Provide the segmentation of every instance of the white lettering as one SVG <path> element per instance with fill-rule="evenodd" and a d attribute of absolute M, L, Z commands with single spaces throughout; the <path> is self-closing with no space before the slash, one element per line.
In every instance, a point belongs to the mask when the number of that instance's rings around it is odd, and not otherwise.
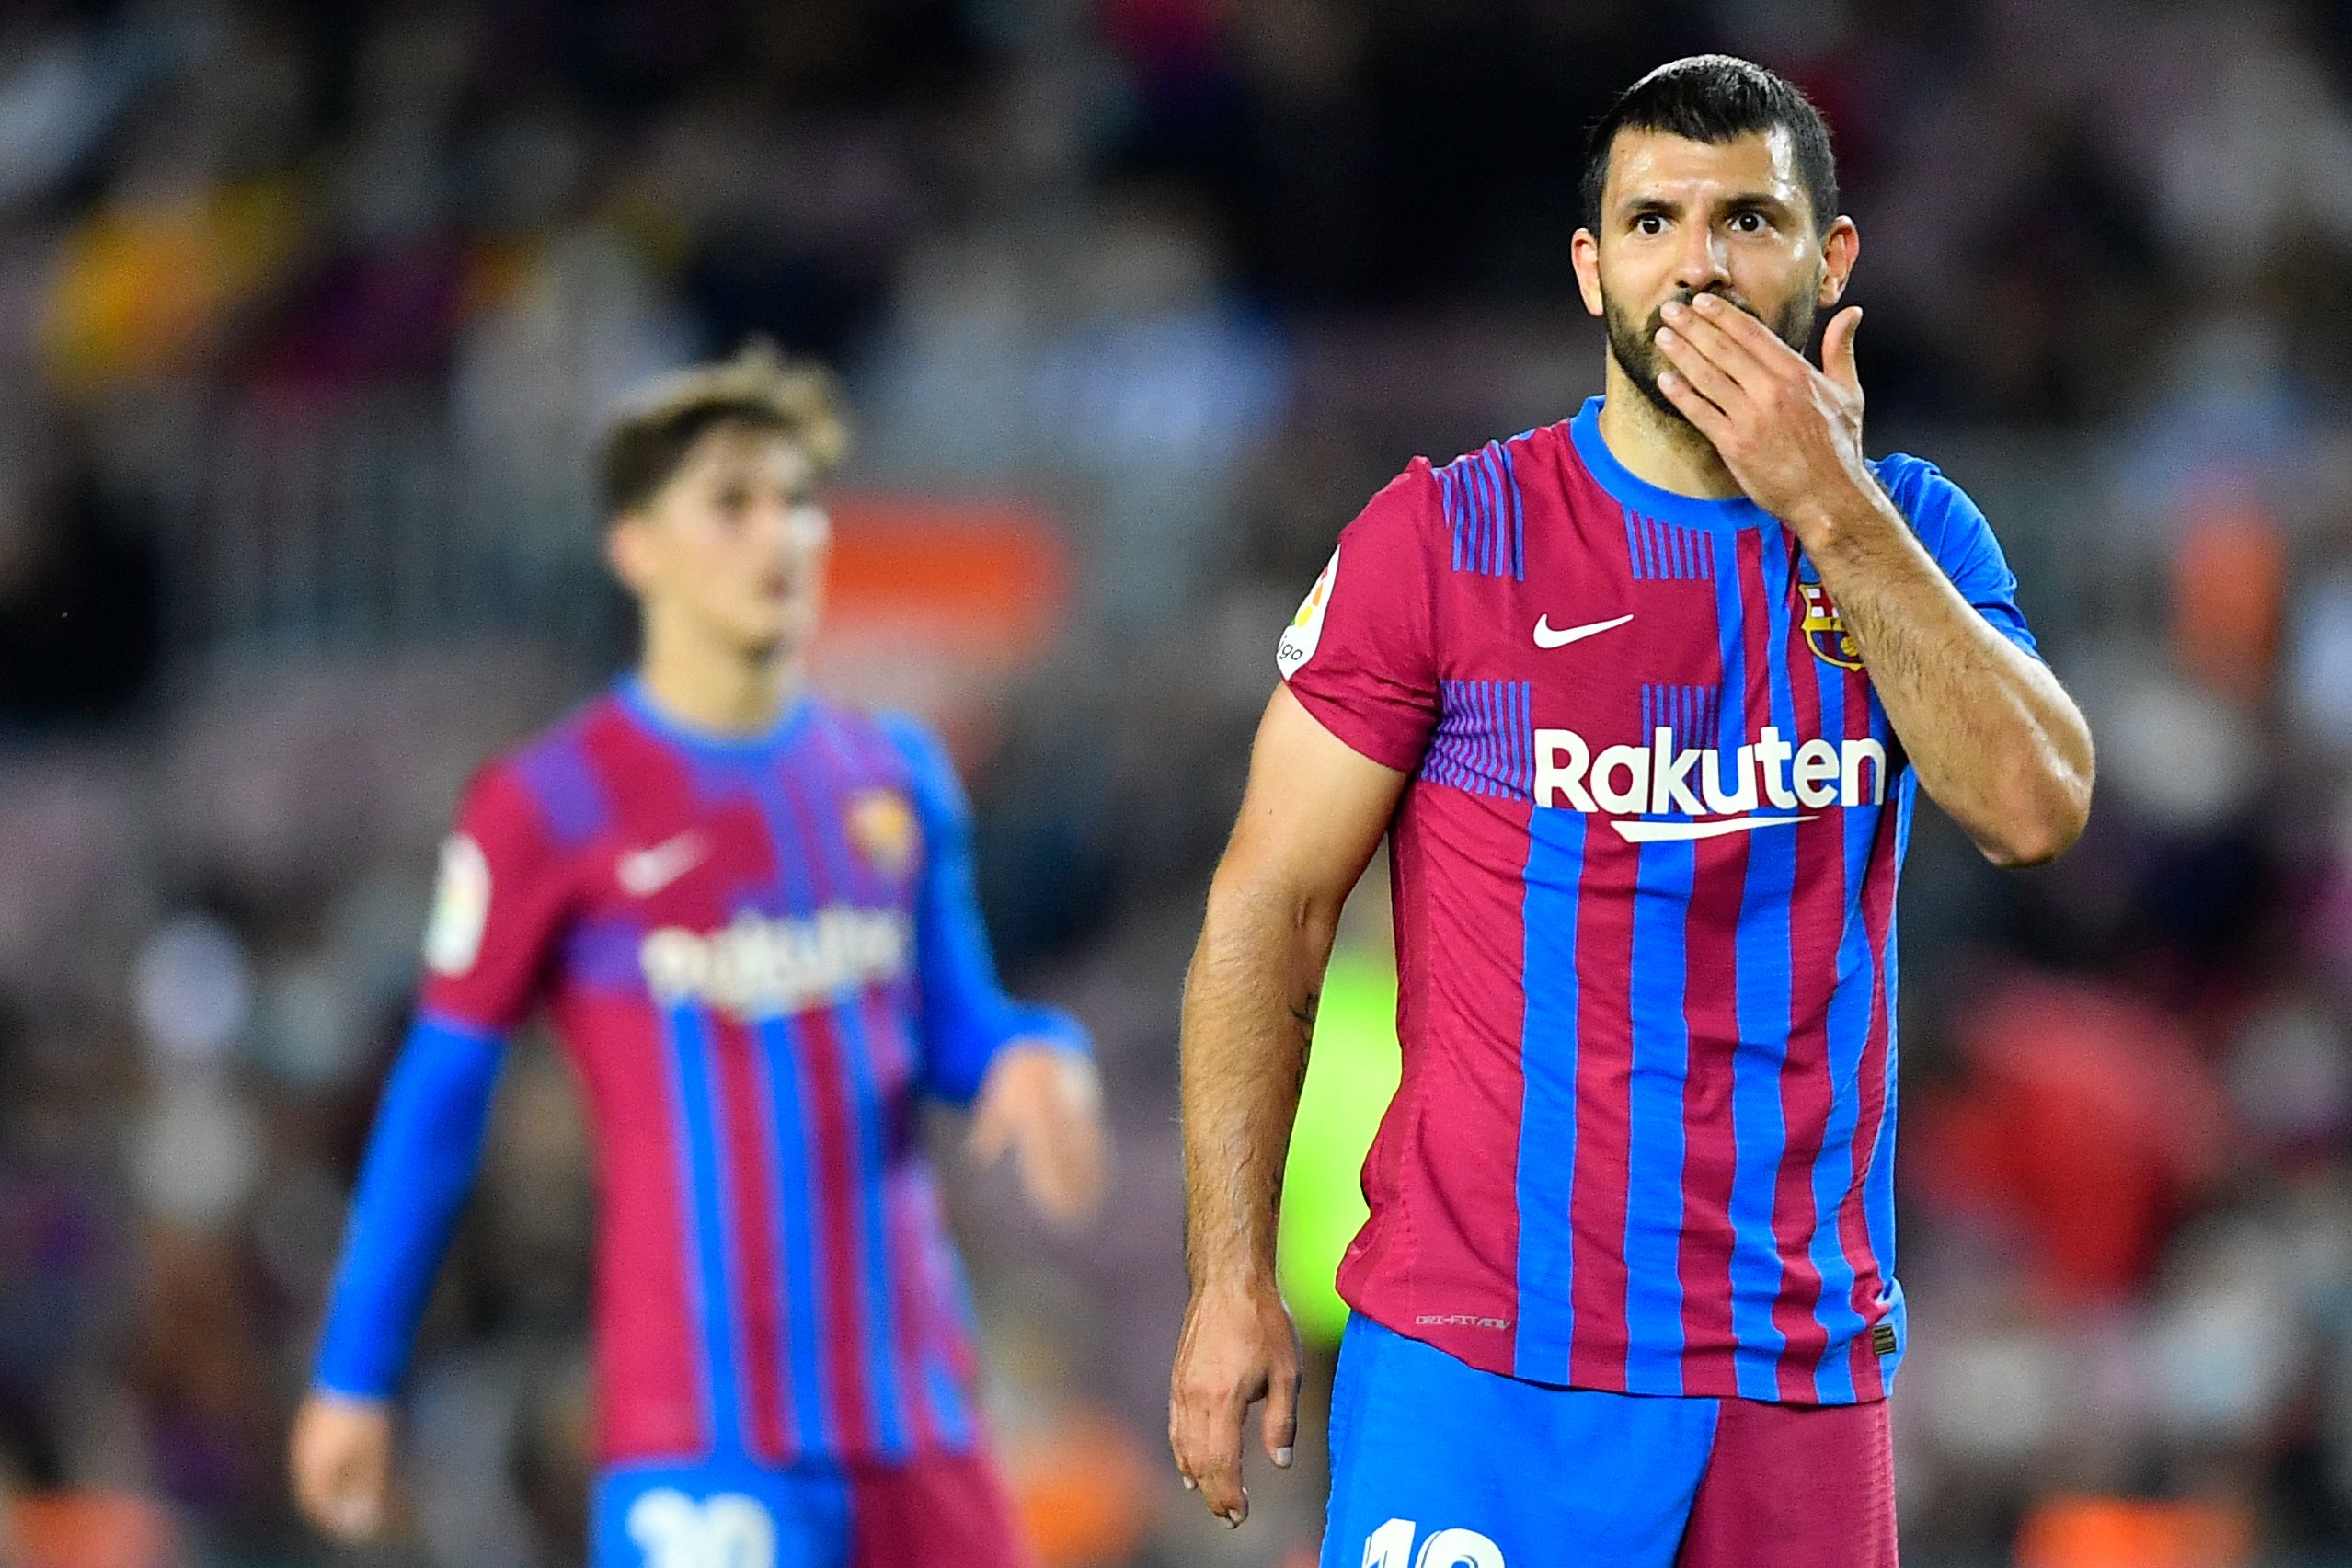
<path fill-rule="evenodd" d="M 1751 811 L 1758 806 L 1758 796 L 1753 763 L 1754 747 L 1743 744 L 1736 752 L 1735 769 L 1738 784 L 1735 790 L 1727 794 L 1721 789 L 1718 768 L 1719 753 L 1708 753 L 1708 764 L 1702 773 L 1702 794 L 1709 811 L 1721 814 L 1735 814 Z"/>
<path fill-rule="evenodd" d="M 1676 749 L 1671 730 L 1661 726 L 1654 730 L 1651 768 L 1652 788 L 1649 810 L 1654 813 L 1679 811 L 1694 816 L 1702 814 L 1702 805 L 1684 781 L 1704 758 L 1711 770 L 1714 754 L 1711 750 Z"/>
<path fill-rule="evenodd" d="M 1887 747 L 1877 739 L 1810 739 L 1794 747 L 1775 727 L 1765 727 L 1757 741 L 1737 748 L 1727 769 L 1725 753 L 1714 748 L 1678 748 L 1671 728 L 1656 727 L 1646 746 L 1614 745 L 1595 753 L 1582 734 L 1564 727 L 1534 731 L 1534 803 L 1547 808 L 1565 807 L 1588 815 L 1608 813 L 1620 837 L 1637 842 L 1700 839 L 1811 820 L 1811 816 L 1757 814 L 1766 804 L 1781 812 L 1884 805 L 1889 763 Z M 650 939 L 646 949 L 649 975 L 659 967 L 712 962 L 700 953 L 673 953 Z"/>
<path fill-rule="evenodd" d="M 1884 805 L 1887 755 L 1883 744 L 1872 738 L 1844 740 L 1841 747 L 1843 768 L 1840 792 L 1841 799 L 1848 803 L 1861 803 L 1860 773 L 1865 761 L 1871 764 L 1872 786 L 1866 803 L 1874 806 Z"/>
<path fill-rule="evenodd" d="M 1784 781 L 1782 766 L 1792 756 L 1793 749 L 1781 736 L 1776 727 L 1767 726 L 1762 730 L 1755 748 L 1755 754 L 1762 773 L 1763 787 L 1767 798 L 1773 807 L 1783 809 L 1792 809 L 1799 804 Z"/>
<path fill-rule="evenodd" d="M 1841 770 L 1839 751 L 1825 739 L 1815 738 L 1805 741 L 1796 752 L 1793 768 L 1794 791 L 1803 806 L 1816 807 L 1829 806 L 1836 801 L 1837 792 L 1834 783 Z"/>
<path fill-rule="evenodd" d="M 1603 749 L 1594 762 L 1590 793 L 1602 807 L 1612 812 L 1638 814 L 1648 808 L 1650 753 L 1646 748 L 1619 745 Z M 1621 788 L 1611 785 L 1611 774 L 1622 771 L 1628 782 Z"/>
<path fill-rule="evenodd" d="M 1555 806 L 1555 793 L 1564 794 L 1570 807 L 1589 815 L 1598 808 L 1583 785 L 1583 777 L 1591 759 L 1588 744 L 1576 731 L 1564 729 L 1540 729 L 1535 732 L 1535 803 L 1542 807 Z"/>
<path fill-rule="evenodd" d="M 673 927 L 649 933 L 640 946 L 640 966 L 649 987 L 662 1001 L 698 1001 L 747 1019 L 787 1015 L 831 1001 L 843 992 L 904 974 L 912 943 L 906 918 L 899 911 L 833 905 L 804 919 L 764 917 L 746 911 L 723 930 L 706 935 Z"/>

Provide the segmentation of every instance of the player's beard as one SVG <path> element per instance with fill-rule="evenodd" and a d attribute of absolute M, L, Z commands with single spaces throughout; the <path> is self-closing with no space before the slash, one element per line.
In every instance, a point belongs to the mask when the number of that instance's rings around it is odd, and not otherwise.
<path fill-rule="evenodd" d="M 1610 351 L 1627 378 L 1656 409 L 1669 419 L 1688 426 L 1689 421 L 1659 388 L 1658 376 L 1671 366 L 1656 344 L 1656 335 L 1663 324 L 1663 301 L 1638 330 L 1604 287 L 1602 292 L 1604 322 Z M 1729 291 L 1712 291 L 1762 322 L 1801 356 L 1809 343 L 1817 314 L 1815 298 L 1818 281 L 1794 292 L 1775 315 L 1769 315 Z M 1671 297 L 1688 305 L 1696 295 L 1689 292 L 1680 292 Z"/>

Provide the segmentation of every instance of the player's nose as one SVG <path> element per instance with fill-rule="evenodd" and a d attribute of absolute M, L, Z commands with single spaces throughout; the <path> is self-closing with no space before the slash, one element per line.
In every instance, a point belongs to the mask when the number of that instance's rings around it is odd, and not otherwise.
<path fill-rule="evenodd" d="M 1684 226 L 1682 245 L 1676 258 L 1673 281 L 1686 295 L 1720 288 L 1729 280 L 1728 256 L 1724 237 L 1712 224 L 1691 224 Z"/>

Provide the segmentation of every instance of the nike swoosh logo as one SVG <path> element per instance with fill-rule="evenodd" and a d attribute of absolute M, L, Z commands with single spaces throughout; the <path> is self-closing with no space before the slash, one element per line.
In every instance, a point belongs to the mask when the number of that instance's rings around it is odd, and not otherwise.
<path fill-rule="evenodd" d="M 1659 821 L 1612 819 L 1611 824 L 1625 841 L 1646 842 L 1703 840 L 1776 826 L 1792 825 L 1815 819 L 1818 813 L 1789 816 L 1749 816 L 1712 820 L 1688 821 Z"/>
<path fill-rule="evenodd" d="M 1554 649 L 1627 624 L 1634 618 L 1630 612 L 1613 619 L 1555 630 L 1548 624 L 1548 614 L 1540 617 L 1533 633 L 1534 641 L 1539 649 Z"/>
<path fill-rule="evenodd" d="M 661 890 L 701 862 L 708 852 L 702 833 L 691 830 L 653 847 L 621 856 L 616 864 L 616 878 L 625 891 L 637 897 L 648 897 Z"/>

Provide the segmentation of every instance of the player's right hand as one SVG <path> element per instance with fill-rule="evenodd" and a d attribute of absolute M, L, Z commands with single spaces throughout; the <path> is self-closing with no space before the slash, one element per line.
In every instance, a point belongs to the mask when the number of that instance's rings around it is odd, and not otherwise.
<path fill-rule="evenodd" d="M 1169 1436 L 1177 1469 L 1187 1489 L 1198 1487 L 1213 1514 L 1237 1528 L 1247 1516 L 1248 1499 L 1241 1465 L 1245 1425 L 1250 1406 L 1263 1398 L 1262 1443 L 1276 1466 L 1289 1467 L 1296 1436 L 1296 1407 L 1301 1377 L 1301 1354 L 1296 1327 L 1271 1278 L 1238 1287 L 1213 1285 L 1196 1288 L 1187 1308 L 1172 1377 Z"/>
<path fill-rule="evenodd" d="M 296 1414 L 289 1448 L 293 1491 L 303 1512 L 323 1533 L 348 1543 L 370 1539 L 382 1528 L 392 1453 L 392 1412 L 386 1402 L 316 1390 L 306 1398 Z"/>

